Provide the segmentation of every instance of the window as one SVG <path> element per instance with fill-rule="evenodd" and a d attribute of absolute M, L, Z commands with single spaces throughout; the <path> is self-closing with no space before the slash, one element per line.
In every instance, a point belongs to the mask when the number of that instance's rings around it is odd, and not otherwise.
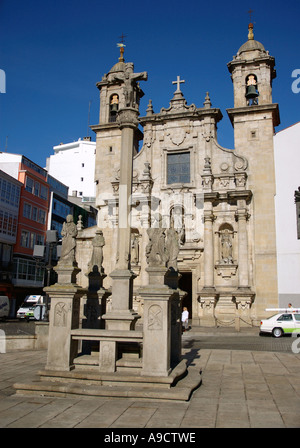
<path fill-rule="evenodd" d="M 33 249 L 35 244 L 36 236 L 34 233 L 31 233 L 30 236 L 30 248 L 31 248 Z"/>
<path fill-rule="evenodd" d="M 38 215 L 38 211 L 37 207 L 33 207 L 32 210 L 32 220 L 37 221 Z"/>
<path fill-rule="evenodd" d="M 30 233 L 27 231 L 23 230 L 21 233 L 21 246 L 27 248 L 31 247 L 29 246 L 30 242 Z"/>
<path fill-rule="evenodd" d="M 278 321 L 292 321 L 293 319 L 291 314 L 284 314 L 280 316 L 277 320 Z"/>
<path fill-rule="evenodd" d="M 38 245 L 44 245 L 44 236 L 41 234 L 36 234 L 35 237 L 36 235 L 36 239 L 35 244 Z"/>
<path fill-rule="evenodd" d="M 6 196 L 6 203 L 8 204 L 10 203 L 11 189 L 11 184 L 9 183 L 7 183 Z"/>
<path fill-rule="evenodd" d="M 36 262 L 34 261 L 18 258 L 14 259 L 14 271 L 13 275 L 14 279 L 18 280 L 22 280 L 29 281 L 32 283 L 39 283 L 43 284 L 44 274 L 45 270 L 44 267 L 36 265 Z"/>
<path fill-rule="evenodd" d="M 0 178 L 0 201 L 4 202 L 14 207 L 18 207 L 19 205 L 20 191 L 20 187 L 13 184 L 5 180 Z"/>
<path fill-rule="evenodd" d="M 84 163 L 82 163 L 81 166 L 84 167 Z"/>
<path fill-rule="evenodd" d="M 41 199 L 47 200 L 48 198 L 48 190 L 46 186 L 42 185 L 41 186 L 40 195 Z"/>
<path fill-rule="evenodd" d="M 40 184 L 39 182 L 35 182 L 34 185 L 34 194 L 35 196 L 39 196 L 40 192 Z"/>
<path fill-rule="evenodd" d="M 39 211 L 39 215 L 38 222 L 42 224 L 45 224 L 46 220 L 46 213 L 45 211 L 40 209 Z"/>
<path fill-rule="evenodd" d="M 25 190 L 31 193 L 33 193 L 34 183 L 33 179 L 29 178 L 31 177 L 26 177 L 26 183 Z"/>
<path fill-rule="evenodd" d="M 1 209 L 0 212 L 0 234 L 2 233 L 7 234 L 11 236 L 16 236 L 17 226 L 17 216 L 11 213 L 5 212 L 4 213 Z"/>
<path fill-rule="evenodd" d="M 23 217 L 30 219 L 31 217 L 31 205 L 27 203 L 24 203 L 23 212 Z"/>
<path fill-rule="evenodd" d="M 53 204 L 53 210 L 55 214 L 65 219 L 68 214 L 72 214 L 71 207 L 55 198 L 54 197 Z"/>
<path fill-rule="evenodd" d="M 189 151 L 184 153 L 177 153 L 167 154 L 167 184 L 180 183 L 190 183 L 190 155 Z"/>
<path fill-rule="evenodd" d="M 8 214 L 9 213 L 5 212 L 4 211 L 3 216 L 2 233 L 5 234 L 7 234 L 8 228 Z"/>

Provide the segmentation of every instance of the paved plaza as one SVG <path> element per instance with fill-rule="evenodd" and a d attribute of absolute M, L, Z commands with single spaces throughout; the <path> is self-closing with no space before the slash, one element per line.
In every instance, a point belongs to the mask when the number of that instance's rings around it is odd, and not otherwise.
<path fill-rule="evenodd" d="M 242 350 L 201 348 L 201 343 L 193 343 L 195 334 L 191 332 L 183 335 L 184 353 L 188 360 L 189 369 L 202 369 L 202 384 L 193 394 L 188 402 L 167 402 L 126 399 L 110 399 L 79 397 L 48 397 L 29 395 L 16 395 L 13 387 L 13 383 L 39 379 L 36 373 L 46 365 L 46 351 L 15 351 L 0 354 L 0 428 L 149 428 L 187 429 L 198 428 L 300 428 L 300 354 L 271 351 Z"/>

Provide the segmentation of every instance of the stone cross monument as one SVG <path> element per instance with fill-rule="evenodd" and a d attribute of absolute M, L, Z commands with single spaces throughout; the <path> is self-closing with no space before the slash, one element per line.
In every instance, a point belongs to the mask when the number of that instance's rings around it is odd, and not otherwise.
<path fill-rule="evenodd" d="M 134 134 L 138 127 L 138 108 L 135 96 L 137 80 L 147 80 L 147 73 L 133 73 L 133 68 L 129 63 L 127 68 L 124 74 L 119 75 L 118 80 L 124 83 L 125 107 L 119 110 L 117 121 L 122 132 L 121 141 L 121 154 L 120 167 L 119 190 L 119 223 L 118 228 L 117 261 L 116 268 L 110 275 L 112 279 L 112 285 L 111 310 L 101 317 L 106 321 L 106 330 L 133 330 L 135 326 L 136 320 L 140 317 L 132 308 L 132 304 L 133 280 L 135 276 L 131 269 L 131 230 L 129 218 L 131 209 L 130 202 L 130 198 L 132 191 L 133 163 L 133 150 Z M 110 350 L 115 350 L 115 344 L 111 343 Z M 107 351 L 104 342 L 101 347 Z"/>

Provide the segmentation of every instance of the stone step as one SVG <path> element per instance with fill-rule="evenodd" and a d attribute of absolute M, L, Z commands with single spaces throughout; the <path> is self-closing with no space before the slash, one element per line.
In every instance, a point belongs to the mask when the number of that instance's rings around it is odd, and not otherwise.
<path fill-rule="evenodd" d="M 68 397 L 81 396 L 128 398 L 148 400 L 159 400 L 166 401 L 170 400 L 181 401 L 188 401 L 193 391 L 199 387 L 201 383 L 201 372 L 194 370 L 182 378 L 177 381 L 174 377 L 172 387 L 164 388 L 158 387 L 162 379 L 156 378 L 156 382 L 151 376 L 152 384 L 149 388 L 149 377 L 147 382 L 141 381 L 123 381 L 121 384 L 116 381 L 111 384 L 102 385 L 98 377 L 98 382 L 92 382 L 88 379 L 82 382 L 76 380 L 76 375 L 73 375 L 73 381 L 69 381 L 71 377 L 60 378 L 53 376 L 51 381 L 45 376 L 43 381 L 33 381 L 25 384 L 19 383 L 14 385 L 17 394 L 24 395 L 35 395 Z M 129 377 L 127 375 L 113 374 L 124 379 Z M 135 377 L 131 376 L 131 380 Z"/>
<path fill-rule="evenodd" d="M 117 359 L 116 366 L 117 372 L 126 372 L 139 373 L 142 368 L 142 358 L 137 358 L 125 357 L 118 360 Z"/>
<path fill-rule="evenodd" d="M 138 373 L 138 372 L 142 367 L 142 358 L 139 357 L 138 354 L 133 353 L 131 354 L 127 354 L 122 358 L 116 361 L 116 367 L 117 371 L 123 371 L 134 372 Z M 99 352 L 93 352 L 89 355 L 81 355 L 74 359 L 75 370 L 91 370 L 95 372 L 99 370 Z"/>

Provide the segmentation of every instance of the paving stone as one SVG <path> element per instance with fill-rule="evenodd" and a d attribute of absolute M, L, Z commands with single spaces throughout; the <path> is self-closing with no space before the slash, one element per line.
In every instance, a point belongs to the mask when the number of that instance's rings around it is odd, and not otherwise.
<path fill-rule="evenodd" d="M 203 368 L 202 385 L 194 392 L 190 401 L 181 403 L 127 399 L 72 398 L 14 395 L 13 383 L 21 379 L 35 377 L 38 370 L 45 368 L 46 352 L 24 352 L 0 354 L 0 427 L 18 428 L 23 427 L 65 428 L 69 427 L 86 428 L 123 428 L 135 427 L 146 428 L 233 428 L 239 427 L 264 428 L 300 428 L 300 380 L 299 376 L 300 356 L 290 353 L 240 351 L 228 349 L 203 349 L 200 353 L 200 358 L 194 359 L 192 363 Z"/>

